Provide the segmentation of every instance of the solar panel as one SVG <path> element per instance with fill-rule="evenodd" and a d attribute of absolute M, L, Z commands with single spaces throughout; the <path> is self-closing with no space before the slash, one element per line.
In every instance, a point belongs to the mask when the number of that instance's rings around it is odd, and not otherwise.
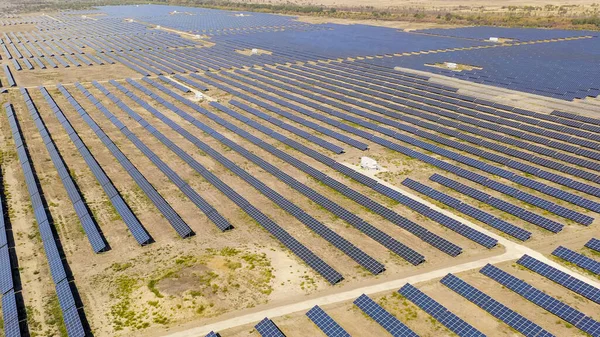
<path fill-rule="evenodd" d="M 126 157 L 123 157 L 129 168 L 128 172 L 144 192 L 155 205 L 179 235 L 184 238 L 194 234 L 190 227 L 185 223 L 177 213 L 138 170 Z M 58 89 L 69 101 L 86 123 L 96 134 L 113 155 L 122 154 L 119 148 L 110 146 L 113 142 L 79 104 L 62 85 L 58 84 Z"/>
<path fill-rule="evenodd" d="M 350 335 L 336 322 L 324 311 L 318 306 L 315 306 L 307 312 L 306 315 L 314 323 L 329 337 L 350 337 Z"/>
<path fill-rule="evenodd" d="M 600 240 L 595 238 L 593 238 L 585 244 L 585 248 L 586 247 L 593 250 L 597 252 L 600 252 Z"/>
<path fill-rule="evenodd" d="M 592 259 L 562 246 L 560 246 L 552 252 L 552 255 L 556 256 L 566 261 L 574 264 L 581 268 L 585 269 L 597 275 L 600 275 L 600 262 L 596 261 Z"/>
<path fill-rule="evenodd" d="M 454 333 L 461 337 L 485 337 L 485 335 L 437 302 L 415 287 L 407 283 L 398 292 L 434 318 Z"/>
<path fill-rule="evenodd" d="M 218 337 L 220 336 L 216 333 L 212 331 L 205 336 L 206 337 Z"/>
<path fill-rule="evenodd" d="M 343 276 L 326 263 L 306 247 L 299 242 L 291 235 L 253 206 L 245 199 L 228 186 L 220 181 L 216 176 L 209 171 L 201 167 L 199 163 L 191 160 L 187 162 L 194 165 L 197 171 L 207 180 L 220 190 L 249 215 L 299 257 L 331 283 L 334 284 L 342 280 Z M 190 133 L 181 128 L 176 128 L 176 125 L 170 125 L 204 152 L 210 155 L 217 160 L 233 167 L 233 163 L 228 160 L 210 147 L 202 142 Z M 160 119 L 164 121 L 172 122 L 157 110 L 145 105 L 144 107 Z M 169 102 L 163 101 L 162 104 L 177 113 L 182 113 L 182 111 Z M 127 79 L 128 82 L 138 89 L 148 94 L 149 92 L 133 80 Z M 218 137 L 214 130 L 205 128 L 211 135 L 219 140 L 223 140 L 225 136 Z M 166 88 L 160 86 L 162 91 L 176 95 Z M 166 141 L 167 137 L 160 137 L 159 140 Z M 154 86 L 158 85 L 156 82 L 150 81 Z M 255 179 L 248 179 L 247 181 L 255 181 Z M 195 121 L 195 125 L 198 125 L 199 121 Z M 308 219 L 305 215 L 301 219 Z M 244 172 L 240 169 L 238 173 Z M 113 85 L 117 82 L 112 81 Z M 174 148 L 174 144 L 170 146 Z"/>
<path fill-rule="evenodd" d="M 11 263 L 8 246 L 6 245 L 0 248 L 0 295 L 4 294 L 13 289 L 14 285 L 13 284 L 12 268 Z M 0 231 L 5 231 L 4 227 L 0 227 Z"/>
<path fill-rule="evenodd" d="M 487 295 L 454 275 L 448 273 L 440 282 L 466 299 L 472 302 L 490 314 L 524 335 L 528 337 L 545 336 L 549 337 L 554 336 L 536 324 Z"/>
<path fill-rule="evenodd" d="M 45 88 L 41 87 L 40 91 L 48 104 L 49 105 L 74 144 L 86 163 L 109 198 L 116 211 L 121 217 L 138 243 L 141 245 L 147 244 L 151 241 L 150 237 L 122 198 L 117 192 L 109 178 L 106 175 L 79 136 L 73 129 L 69 122 L 65 117 L 61 109 L 58 107 Z M 65 169 L 65 174 L 60 176 L 65 178 L 68 174 Z M 69 180 L 64 180 L 69 185 Z"/>
<path fill-rule="evenodd" d="M 274 322 L 267 318 L 264 318 L 263 320 L 258 323 L 255 327 L 255 328 L 259 333 L 262 337 L 285 337 L 285 336 L 281 330 L 276 326 Z"/>
<path fill-rule="evenodd" d="M 74 207 L 77 215 L 94 252 L 98 253 L 108 249 L 104 240 L 92 218 L 91 214 L 82 202 L 82 197 L 80 193 L 74 186 L 71 176 L 68 174 L 60 178 Z M 21 93 L 28 107 L 31 117 L 35 120 L 38 131 L 41 135 L 47 135 L 48 141 L 45 141 L 46 148 L 52 160 L 55 167 L 58 171 L 62 170 L 67 171 L 65 164 L 56 147 L 51 139 L 47 129 L 42 121 L 41 117 L 36 107 L 34 106 L 27 89 L 22 88 Z M 73 186 L 73 188 L 68 188 L 68 186 Z M 34 204 L 34 209 L 37 207 Z"/>
<path fill-rule="evenodd" d="M 394 316 L 388 312 L 365 294 L 363 294 L 354 301 L 353 303 L 366 314 L 379 324 L 393 336 L 398 337 L 411 336 L 418 337 L 418 335 L 400 321 Z"/>
<path fill-rule="evenodd" d="M 531 237 L 531 232 L 527 231 L 491 215 L 477 208 L 462 202 L 459 200 L 429 187 L 416 181 L 407 178 L 401 183 L 404 185 L 433 199 L 441 202 L 448 206 L 453 208 L 463 213 L 487 224 L 492 227 L 523 241 L 527 240 Z"/>
<path fill-rule="evenodd" d="M 562 224 L 540 216 L 522 208 L 501 200 L 472 187 L 467 186 L 458 182 L 437 174 L 433 174 L 429 179 L 433 181 L 487 204 L 531 223 L 555 233 L 561 231 L 564 226 Z"/>
<path fill-rule="evenodd" d="M 568 274 L 527 255 L 523 255 L 516 263 L 547 278 L 596 303 L 600 304 L 600 289 L 594 287 Z"/>
<path fill-rule="evenodd" d="M 600 335 L 600 324 L 576 309 L 569 306 L 553 297 L 548 295 L 525 282 L 502 270 L 488 263 L 480 272 L 520 295 L 526 299 L 550 312 L 583 331 L 592 335 Z"/>

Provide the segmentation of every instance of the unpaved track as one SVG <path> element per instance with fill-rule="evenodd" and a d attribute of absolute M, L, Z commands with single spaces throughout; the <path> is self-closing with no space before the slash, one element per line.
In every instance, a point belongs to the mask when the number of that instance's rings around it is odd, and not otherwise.
<path fill-rule="evenodd" d="M 388 183 L 376 177 L 374 171 L 366 172 L 352 165 L 346 164 L 346 166 L 365 174 L 376 180 L 380 183 L 390 187 L 405 195 L 426 205 L 433 209 L 462 222 L 464 224 L 490 236 L 498 240 L 499 244 L 503 245 L 506 249 L 505 253 L 492 257 L 486 257 L 482 259 L 403 278 L 341 292 L 291 304 L 271 308 L 212 323 L 207 325 L 165 335 L 167 337 L 194 337 L 203 336 L 212 331 L 220 331 L 257 322 L 266 317 L 271 318 L 290 314 L 301 311 L 307 311 L 315 305 L 322 306 L 352 300 L 363 294 L 374 294 L 382 292 L 395 291 L 407 283 L 413 284 L 423 282 L 442 277 L 449 273 L 458 273 L 482 267 L 489 263 L 494 264 L 517 259 L 526 254 L 531 256 L 593 286 L 600 288 L 600 283 L 560 265 L 538 252 L 521 244 L 511 241 L 452 213 L 444 210 L 412 193 L 406 191 Z"/>

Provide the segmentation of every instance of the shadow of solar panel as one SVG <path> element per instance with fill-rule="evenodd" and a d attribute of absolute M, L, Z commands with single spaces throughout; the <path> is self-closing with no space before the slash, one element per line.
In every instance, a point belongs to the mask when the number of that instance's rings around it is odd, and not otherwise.
<path fill-rule="evenodd" d="M 543 335 L 548 336 L 555 336 L 541 328 L 541 327 L 493 299 L 489 296 L 460 279 L 452 274 L 449 274 L 440 280 L 441 283 L 466 299 L 472 302 L 486 311 L 490 314 L 526 336 L 531 337 L 535 337 Z"/>
<path fill-rule="evenodd" d="M 597 275 L 600 275 L 600 262 L 596 261 L 592 259 L 562 246 L 560 246 L 552 252 L 552 255 L 556 256 L 566 261 L 574 264 L 581 268 L 585 269 Z"/>
<path fill-rule="evenodd" d="M 322 330 L 327 336 L 332 337 L 350 337 L 350 335 L 336 322 L 328 315 L 319 306 L 315 306 L 306 313 L 306 316 Z"/>
<path fill-rule="evenodd" d="M 415 287 L 407 283 L 398 292 L 434 318 L 453 332 L 462 337 L 485 337 L 485 335 L 466 322 L 456 315 Z"/>
<path fill-rule="evenodd" d="M 551 280 L 582 296 L 600 304 L 600 289 L 594 287 L 568 274 L 527 255 L 523 255 L 516 263 Z"/>
<path fill-rule="evenodd" d="M 400 337 L 408 336 L 417 337 L 419 336 L 411 330 L 394 316 L 388 312 L 371 299 L 367 295 L 363 294 L 353 302 L 357 307 L 379 324 L 393 336 Z"/>
<path fill-rule="evenodd" d="M 600 335 L 600 324 L 590 318 L 584 321 L 585 314 L 578 310 L 567 305 L 551 296 L 548 295 L 525 282 L 498 268 L 488 263 L 480 272 L 520 295 L 526 299 L 550 312 L 569 323 L 594 337 Z"/>
<path fill-rule="evenodd" d="M 596 239 L 597 238 L 593 238 L 585 244 L 585 248 L 586 247 L 593 250 L 597 252 L 600 252 L 600 240 Z"/>
<path fill-rule="evenodd" d="M 255 324 L 255 328 L 262 337 L 285 337 L 285 336 L 281 330 L 276 326 L 274 322 L 267 318 L 264 318 L 263 320 L 256 325 Z"/>

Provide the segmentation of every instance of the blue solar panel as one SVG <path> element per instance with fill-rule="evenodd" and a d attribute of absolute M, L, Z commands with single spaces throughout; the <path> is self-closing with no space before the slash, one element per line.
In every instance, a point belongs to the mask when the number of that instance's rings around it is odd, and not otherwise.
<path fill-rule="evenodd" d="M 281 330 L 276 326 L 274 322 L 267 318 L 264 318 L 263 320 L 256 325 L 255 324 L 255 328 L 259 333 L 262 337 L 285 337 L 285 336 Z"/>
<path fill-rule="evenodd" d="M 415 287 L 407 283 L 398 292 L 434 318 L 450 330 L 459 336 L 464 337 L 485 337 L 485 335 L 437 302 Z"/>
<path fill-rule="evenodd" d="M 440 282 L 463 297 L 472 302 L 486 311 L 490 314 L 524 335 L 528 337 L 547 336 L 554 336 L 536 324 L 487 295 L 454 275 L 448 273 Z"/>
<path fill-rule="evenodd" d="M 129 168 L 128 172 L 144 192 L 164 216 L 171 225 L 181 237 L 187 237 L 194 234 L 191 229 L 181 218 L 176 212 L 156 190 L 130 161 L 126 157 L 122 157 L 126 163 L 124 167 Z M 79 104 L 62 85 L 58 84 L 58 89 L 67 99 L 76 110 L 89 127 L 93 130 L 113 155 L 123 154 L 116 146 L 110 146 L 113 142 Z"/>
<path fill-rule="evenodd" d="M 480 272 L 520 295 L 526 299 L 550 312 L 583 331 L 593 336 L 600 336 L 600 324 L 576 309 L 571 307 L 560 301 L 548 295 L 529 284 L 494 266 L 488 263 Z"/>
<path fill-rule="evenodd" d="M 392 336 L 399 337 L 403 337 L 407 336 L 418 337 L 418 335 L 387 311 L 366 295 L 363 294 L 353 302 L 360 309 L 389 332 Z"/>
<path fill-rule="evenodd" d="M 596 261 L 592 259 L 562 246 L 560 246 L 552 252 L 552 255 L 556 256 L 566 261 L 574 264 L 581 268 L 585 269 L 597 275 L 600 275 L 600 262 Z"/>
<path fill-rule="evenodd" d="M 216 176 L 188 156 L 188 164 L 192 165 L 202 176 L 220 190 L 268 231 L 332 284 L 340 282 L 343 276 L 326 263 L 265 215 L 253 206 L 249 202 L 228 186 L 220 181 Z M 206 153 L 231 168 L 238 167 L 229 160 L 201 141 L 190 133 L 179 127 L 161 113 L 147 105 L 143 105 L 146 109 L 164 121 Z M 245 180 L 264 192 L 269 191 L 265 186 L 256 184 L 257 180 L 238 168 L 236 173 Z M 186 120 L 192 120 L 195 125 L 205 130 L 219 141 L 224 141 L 224 137 L 193 118 L 187 116 Z M 268 192 L 264 195 L 270 196 L 273 201 L 289 205 L 290 209 L 295 207 L 277 194 Z M 297 213 L 297 218 L 305 223 L 320 224 L 307 215 L 301 215 L 301 211 Z M 158 97 L 131 79 L 126 80 L 138 89 L 153 97 Z M 178 95 L 166 88 L 153 81 L 148 81 L 154 86 L 159 86 L 162 91 L 168 93 L 175 98 L 180 99 Z M 169 102 L 163 100 L 162 104 L 178 114 L 185 113 Z M 113 81 L 111 83 L 121 90 L 123 88 Z M 168 140 L 165 136 L 158 139 L 164 142 Z M 187 103 L 199 110 L 200 108 L 190 102 Z M 177 149 L 173 143 L 170 148 Z"/>
<path fill-rule="evenodd" d="M 88 149 L 79 136 L 74 130 L 69 122 L 65 117 L 60 108 L 58 107 L 45 88 L 41 87 L 40 91 L 74 144 L 86 163 L 109 198 L 112 204 L 127 226 L 138 243 L 141 245 L 147 244 L 151 241 L 150 237 L 122 198 L 117 192 L 112 183 Z M 75 186 L 68 179 L 63 181 L 68 186 Z M 61 178 L 66 178 L 68 172 L 64 170 L 64 174 L 60 174 Z"/>
<path fill-rule="evenodd" d="M 600 252 L 600 240 L 595 238 L 593 238 L 585 244 L 585 248 L 586 247 L 593 250 L 597 252 Z"/>
<path fill-rule="evenodd" d="M 217 337 L 220 336 L 216 333 L 212 331 L 205 336 L 206 337 Z"/>
<path fill-rule="evenodd" d="M 596 303 L 600 304 L 600 289 L 594 287 L 566 273 L 548 265 L 527 255 L 523 255 L 516 263 L 547 278 Z"/>
<path fill-rule="evenodd" d="M 317 305 L 310 310 L 305 315 L 322 330 L 327 336 L 332 337 L 350 337 L 350 335 L 336 322 L 324 311 Z"/>
<path fill-rule="evenodd" d="M 430 180 L 457 191 L 491 206 L 499 209 L 512 215 L 548 230 L 554 233 L 561 231 L 564 226 L 562 224 L 540 216 L 522 208 L 509 203 L 497 198 L 490 196 L 490 195 L 472 187 L 467 186 L 458 182 L 437 174 L 430 176 Z"/>

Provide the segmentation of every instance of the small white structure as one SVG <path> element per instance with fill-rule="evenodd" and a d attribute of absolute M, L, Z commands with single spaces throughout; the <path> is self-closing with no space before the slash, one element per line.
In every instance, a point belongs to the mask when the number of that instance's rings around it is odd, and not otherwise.
<path fill-rule="evenodd" d="M 452 62 L 447 62 L 445 63 L 447 67 L 451 69 L 455 69 L 457 68 L 457 64 Z"/>
<path fill-rule="evenodd" d="M 203 100 L 204 96 L 202 93 L 198 92 L 196 92 L 195 96 L 195 100 L 199 101 L 202 100 Z"/>
<path fill-rule="evenodd" d="M 86 15 L 82 15 L 82 19 L 83 17 L 84 19 L 88 17 Z"/>
<path fill-rule="evenodd" d="M 157 29 L 161 29 L 161 26 L 159 25 L 156 26 Z"/>
<path fill-rule="evenodd" d="M 361 157 L 360 167 L 363 169 L 368 170 L 380 170 L 380 167 L 377 161 L 376 160 L 369 157 Z"/>
<path fill-rule="evenodd" d="M 254 48 L 251 50 L 251 54 L 253 55 L 257 55 L 258 53 L 258 49 Z"/>
<path fill-rule="evenodd" d="M 200 39 L 202 37 L 200 35 L 196 34 L 195 37 L 196 39 Z"/>
<path fill-rule="evenodd" d="M 499 38 L 497 37 L 491 37 L 490 36 L 489 41 L 494 42 L 498 42 L 499 40 Z"/>

